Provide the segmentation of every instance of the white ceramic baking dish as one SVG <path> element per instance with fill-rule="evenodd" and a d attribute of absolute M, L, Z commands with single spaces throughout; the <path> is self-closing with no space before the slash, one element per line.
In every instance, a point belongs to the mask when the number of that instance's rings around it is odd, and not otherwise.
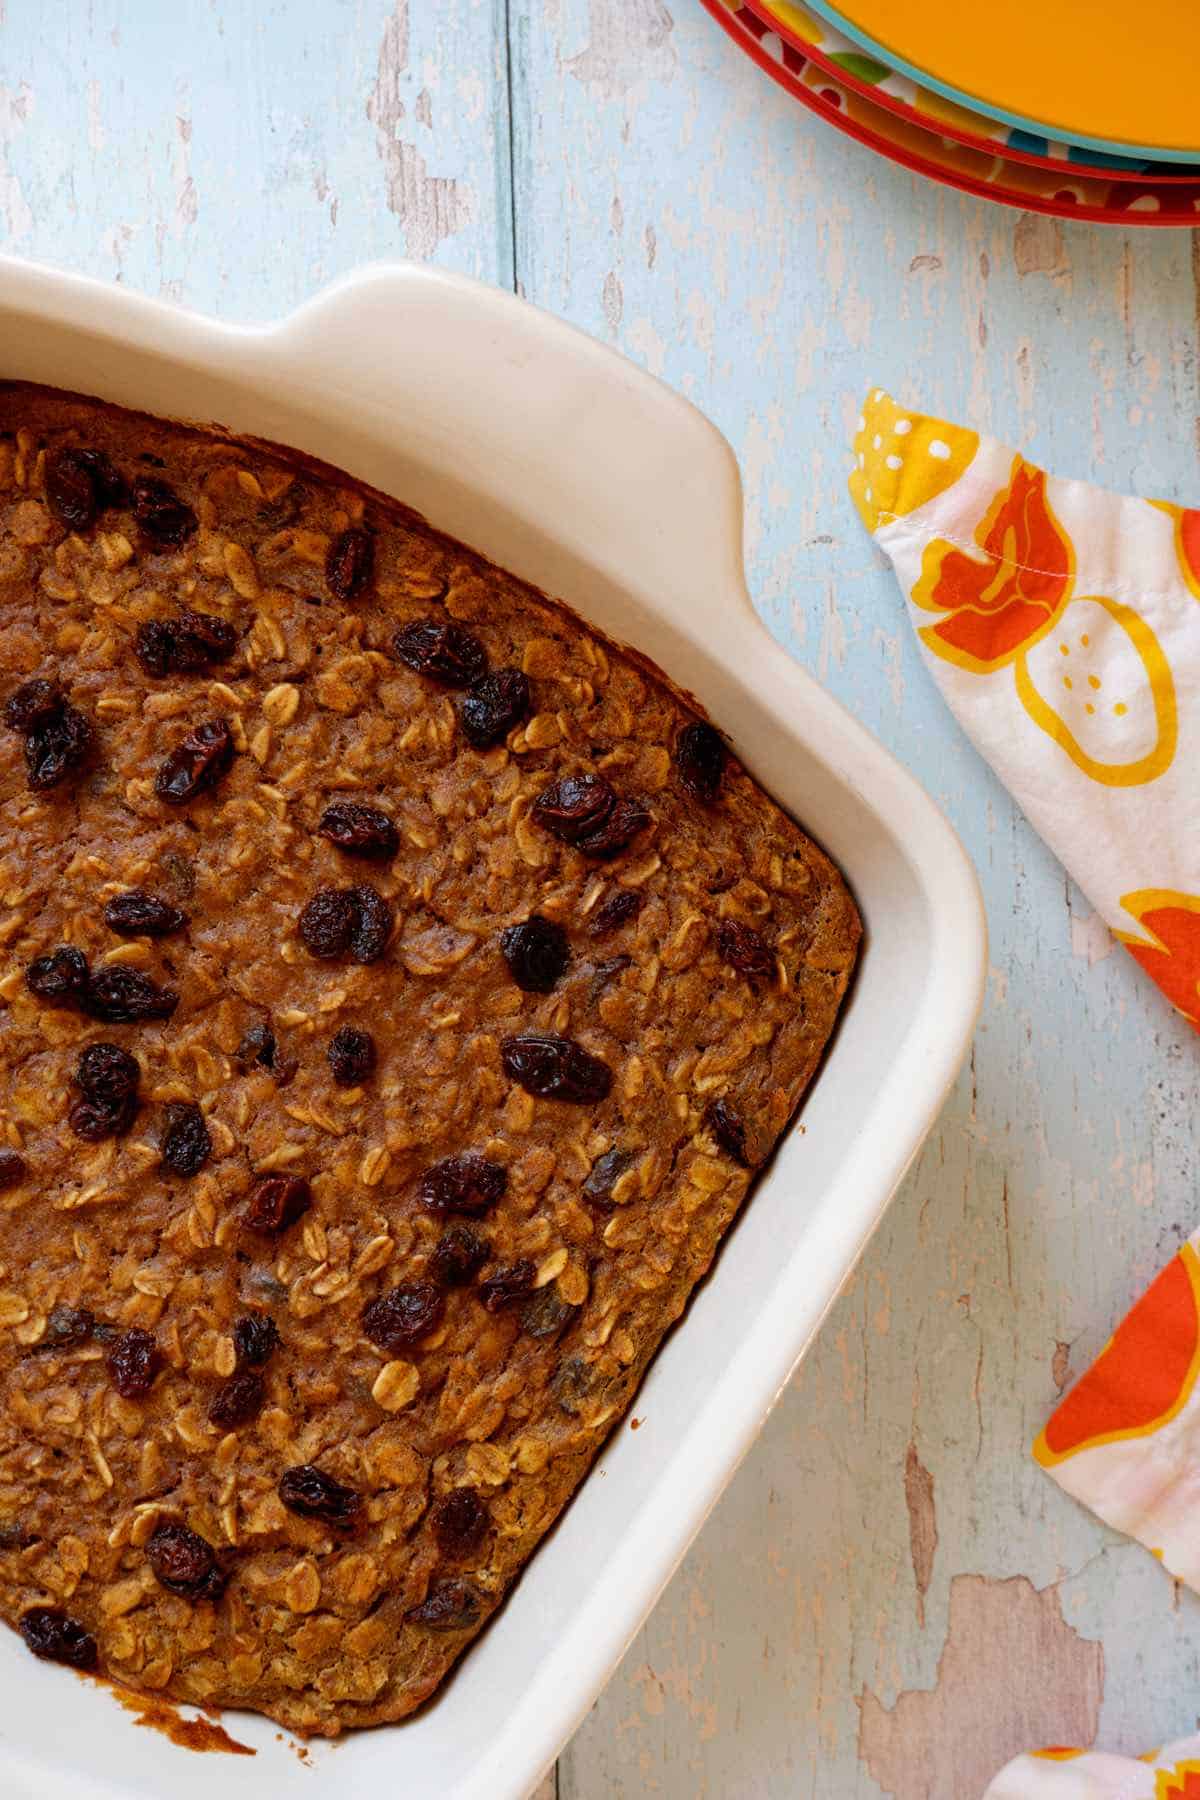
<path fill-rule="evenodd" d="M 918 785 L 770 639 L 749 603 L 741 559 L 741 484 L 732 450 L 697 410 L 614 353 L 508 295 L 407 264 L 364 269 L 270 328 L 232 328 L 99 284 L 0 259 L 0 375 L 51 383 L 158 413 L 215 421 L 314 453 L 412 504 L 433 521 L 643 650 L 704 701 L 747 765 L 846 870 L 868 926 L 861 972 L 831 1053 L 804 1109 L 685 1319 L 655 1362 L 637 1403 L 642 1429 L 620 1430 L 501 1614 L 434 1701 L 415 1721 L 314 1748 L 306 1767 L 265 1722 L 240 1715 L 226 1721 L 256 1758 L 197 1757 L 136 1726 L 103 1689 L 30 1659 L 15 1636 L 0 1631 L 0 1794 L 11 1800 L 210 1800 L 216 1783 L 225 1800 L 415 1797 L 443 1800 L 519 1800 L 549 1764 L 620 1657 L 766 1417 L 936 1116 L 967 1048 L 982 993 L 986 936 L 975 876 L 954 834 Z"/>

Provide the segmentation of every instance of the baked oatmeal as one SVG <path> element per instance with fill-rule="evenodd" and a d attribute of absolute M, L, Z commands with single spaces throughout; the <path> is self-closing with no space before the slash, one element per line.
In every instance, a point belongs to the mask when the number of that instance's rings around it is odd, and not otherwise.
<path fill-rule="evenodd" d="M 184 1701 L 252 1708 L 305 1735 L 395 1720 L 424 1702 L 496 1608 L 620 1418 L 817 1068 L 854 965 L 860 922 L 838 871 L 741 768 L 718 733 L 657 669 L 394 503 L 307 458 L 45 389 L 8 383 L 0 399 L 0 1612 L 34 1653 Z"/>

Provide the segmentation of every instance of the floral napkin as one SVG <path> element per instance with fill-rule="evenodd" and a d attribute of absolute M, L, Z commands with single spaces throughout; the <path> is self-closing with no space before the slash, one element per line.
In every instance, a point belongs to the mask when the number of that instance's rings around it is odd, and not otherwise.
<path fill-rule="evenodd" d="M 1108 493 L 1083 482 L 1054 478 L 993 439 L 906 410 L 877 388 L 866 403 L 856 438 L 851 493 L 867 528 L 892 561 L 932 672 L 957 718 L 1115 934 L 1185 1016 L 1200 1026 L 1200 577 L 1200 511 Z"/>
<path fill-rule="evenodd" d="M 1200 1027 L 1200 511 L 1118 495 L 1048 474 L 995 440 L 904 408 L 876 388 L 859 419 L 850 489 L 867 529 L 892 561 L 929 666 L 955 716 L 1120 941 L 1183 1016 Z M 1034 1445 L 1036 1459 L 1059 1484 L 1110 1524 L 1142 1542 L 1175 1575 L 1200 1591 L 1200 1231 L 1176 1255 L 1126 1317 L 1095 1363 L 1063 1400 Z M 1018 1758 L 992 1783 L 986 1800 L 1200 1800 L 1199 1739 L 1141 1761 L 1057 1748 Z"/>

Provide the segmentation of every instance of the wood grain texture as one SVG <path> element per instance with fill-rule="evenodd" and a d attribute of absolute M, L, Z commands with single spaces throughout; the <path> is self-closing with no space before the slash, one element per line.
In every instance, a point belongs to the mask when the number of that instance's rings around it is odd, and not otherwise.
<path fill-rule="evenodd" d="M 892 1210 L 750 1457 L 558 1767 L 562 1800 L 747 1796 L 752 1800 L 875 1800 L 882 1793 L 975 1800 L 995 1758 L 1032 1730 L 1062 1739 L 1092 1729 L 1111 1747 L 1136 1751 L 1195 1726 L 1200 1603 L 1174 1588 L 1149 1557 L 1088 1518 L 1034 1469 L 1027 1446 L 1059 1391 L 1096 1353 L 1124 1308 L 1196 1221 L 1195 1043 L 1104 930 L 952 723 L 924 673 L 889 572 L 860 532 L 844 491 L 847 433 L 870 383 L 1007 436 L 1056 469 L 1147 494 L 1198 498 L 1200 242 L 1184 234 L 1091 229 L 1020 215 L 919 183 L 809 118 L 744 59 L 692 0 L 177 0 L 103 0 L 39 8 L 0 3 L 0 244 L 238 319 L 271 317 L 365 258 L 409 253 L 510 286 L 615 344 L 696 400 L 727 432 L 743 464 L 750 585 L 773 632 L 915 771 L 955 821 L 982 871 L 993 933 L 989 998 L 970 1064 Z M 952 1767 L 929 1753 L 934 1729 L 968 1747 Z M 981 1654 L 992 1634 L 1006 1645 L 1004 1665 Z"/>

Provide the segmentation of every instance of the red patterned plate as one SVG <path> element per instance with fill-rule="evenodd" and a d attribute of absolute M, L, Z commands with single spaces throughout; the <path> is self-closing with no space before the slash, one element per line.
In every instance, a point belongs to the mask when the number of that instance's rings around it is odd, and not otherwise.
<path fill-rule="evenodd" d="M 878 61 L 795 0 L 742 0 L 743 5 L 771 30 L 839 84 L 922 129 L 1016 163 L 1052 170 L 1058 176 L 1078 174 L 1112 182 L 1144 182 L 1149 173 L 1157 183 L 1196 183 L 1200 176 L 1195 166 L 1160 163 L 1109 154 L 1033 134 L 978 113 L 919 84 L 915 79 Z"/>
<path fill-rule="evenodd" d="M 1012 162 L 991 149 L 984 151 L 945 138 L 895 115 L 832 77 L 737 0 L 702 0 L 702 4 L 742 49 L 782 87 L 820 117 L 888 159 L 929 178 L 987 199 L 1053 216 L 1132 226 L 1200 227 L 1200 180 L 1163 182 L 1155 178 L 1115 181 L 1108 175 Z"/>

